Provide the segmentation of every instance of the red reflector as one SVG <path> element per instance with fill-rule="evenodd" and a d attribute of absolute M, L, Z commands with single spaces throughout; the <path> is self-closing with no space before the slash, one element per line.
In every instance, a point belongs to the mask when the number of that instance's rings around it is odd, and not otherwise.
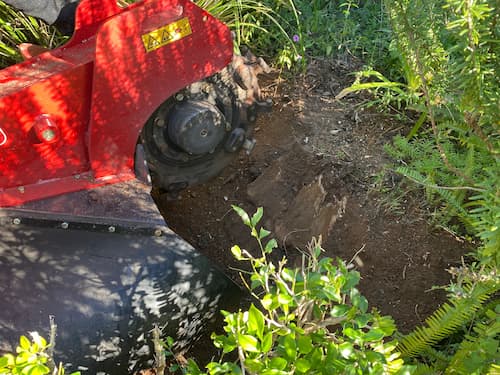
<path fill-rule="evenodd" d="M 37 117 L 33 126 L 35 133 L 37 137 L 41 142 L 48 143 L 54 143 L 58 141 L 60 137 L 60 131 L 58 127 L 52 118 L 48 114 L 44 114 Z"/>

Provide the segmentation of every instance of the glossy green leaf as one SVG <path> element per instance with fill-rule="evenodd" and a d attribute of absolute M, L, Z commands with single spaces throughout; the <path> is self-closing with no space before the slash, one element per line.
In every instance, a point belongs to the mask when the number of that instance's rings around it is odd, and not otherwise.
<path fill-rule="evenodd" d="M 383 330 L 379 329 L 372 329 L 366 333 L 364 337 L 365 340 L 368 341 L 378 341 L 382 339 L 385 335 Z"/>
<path fill-rule="evenodd" d="M 15 359 L 14 355 L 8 353 L 1 357 L 7 359 L 7 364 L 8 366 L 12 366 L 15 365 Z"/>
<path fill-rule="evenodd" d="M 298 372 L 302 373 L 306 373 L 311 367 L 311 363 L 306 359 L 302 358 L 299 358 L 295 363 L 296 368 Z"/>
<path fill-rule="evenodd" d="M 351 308 L 350 306 L 346 305 L 335 305 L 331 310 L 330 315 L 333 317 L 339 317 L 343 316 L 347 314 Z"/>
<path fill-rule="evenodd" d="M 16 349 L 19 349 L 19 353 L 16 358 L 15 356 L 15 361 L 16 365 L 23 364 L 30 361 L 32 354 L 27 351 L 25 351 L 21 348 L 19 347 Z"/>
<path fill-rule="evenodd" d="M 288 282 L 292 282 L 295 281 L 295 273 L 294 271 L 287 268 L 284 268 L 281 273 L 281 275 L 284 281 Z"/>
<path fill-rule="evenodd" d="M 365 353 L 367 360 L 373 363 L 386 363 L 386 360 L 383 354 L 373 351 L 370 350 L 366 350 Z"/>
<path fill-rule="evenodd" d="M 269 311 L 273 310 L 275 306 L 273 306 L 274 304 L 274 299 L 273 295 L 269 294 L 266 294 L 261 300 L 261 302 L 264 308 Z"/>
<path fill-rule="evenodd" d="M 249 335 L 238 335 L 238 342 L 242 349 L 249 352 L 259 352 L 258 345 L 258 340 L 256 337 Z"/>
<path fill-rule="evenodd" d="M 371 323 L 372 317 L 372 315 L 368 313 L 363 313 L 365 314 L 360 314 L 356 315 L 355 319 L 356 325 L 357 323 L 358 328 L 363 328 L 367 326 L 370 321 Z"/>
<path fill-rule="evenodd" d="M 368 302 L 366 298 L 360 294 L 358 290 L 354 288 L 355 289 L 351 289 L 351 291 L 350 295 L 352 304 L 356 307 L 363 313 L 367 312 L 368 306 Z"/>
<path fill-rule="evenodd" d="M 239 215 L 245 225 L 250 226 L 251 226 L 251 222 L 249 217 L 247 213 L 241 208 L 235 205 L 232 205 L 233 210 Z"/>
<path fill-rule="evenodd" d="M 348 327 L 343 330 L 343 334 L 352 340 L 359 340 L 363 338 L 363 332 L 355 329 L 351 327 Z"/>
<path fill-rule="evenodd" d="M 174 339 L 172 337 L 168 336 L 166 339 L 166 342 L 167 346 L 172 347 L 174 344 Z"/>
<path fill-rule="evenodd" d="M 272 349 L 273 341 L 273 336 L 272 332 L 268 332 L 263 338 L 261 342 L 261 349 L 262 353 L 266 353 L 270 351 Z"/>
<path fill-rule="evenodd" d="M 8 365 L 9 361 L 9 360 L 6 356 L 2 356 L 1 358 L 0 356 L 0 368 L 5 367 Z"/>
<path fill-rule="evenodd" d="M 263 335 L 264 327 L 264 316 L 261 311 L 256 308 L 252 303 L 251 305 L 248 312 L 248 329 L 250 333 L 255 333 L 259 339 L 262 339 Z"/>
<path fill-rule="evenodd" d="M 287 335 L 283 337 L 283 347 L 285 351 L 286 355 L 289 359 L 294 360 L 296 357 L 296 352 L 297 348 L 295 339 L 290 335 Z"/>
<path fill-rule="evenodd" d="M 46 366 L 41 364 L 36 364 L 34 365 L 25 367 L 22 372 L 22 374 L 31 375 L 45 375 L 50 373 L 50 369 Z"/>
<path fill-rule="evenodd" d="M 271 232 L 263 228 L 260 228 L 259 235 L 259 239 L 262 239 L 268 236 Z"/>
<path fill-rule="evenodd" d="M 250 287 L 252 291 L 253 290 L 256 288 L 264 285 L 264 281 L 263 281 L 261 276 L 257 274 L 252 274 L 250 280 L 251 278 L 251 283 Z"/>
<path fill-rule="evenodd" d="M 278 295 L 277 299 L 279 304 L 283 305 L 287 305 L 291 303 L 293 300 L 294 299 L 290 296 L 285 294 L 278 294 Z"/>
<path fill-rule="evenodd" d="M 259 373 L 264 369 L 264 365 L 261 360 L 247 358 L 246 360 L 245 358 L 245 367 L 249 370 L 254 373 Z"/>
<path fill-rule="evenodd" d="M 349 342 L 345 342 L 339 345 L 339 351 L 342 357 L 349 359 L 354 353 L 354 349 L 353 345 Z"/>
<path fill-rule="evenodd" d="M 310 336 L 307 336 L 301 335 L 297 337 L 297 346 L 299 350 L 299 352 L 303 354 L 307 354 L 312 351 L 313 347 L 312 340 Z"/>
<path fill-rule="evenodd" d="M 279 357 L 275 357 L 271 359 L 270 363 L 270 367 L 274 369 L 280 370 L 284 370 L 287 366 L 288 362 L 283 358 Z"/>
<path fill-rule="evenodd" d="M 29 350 L 31 345 L 30 341 L 26 336 L 22 335 L 20 338 L 20 348 L 24 349 L 25 350 Z"/>
<path fill-rule="evenodd" d="M 231 247 L 231 251 L 236 260 L 241 260 L 243 259 L 241 249 L 238 245 L 235 245 Z"/>
<path fill-rule="evenodd" d="M 314 348 L 310 355 L 308 356 L 313 364 L 314 364 L 318 363 L 322 361 L 323 355 L 322 351 L 319 347 L 315 347 L 317 348 Z"/>
<path fill-rule="evenodd" d="M 261 219 L 263 215 L 263 209 L 262 207 L 258 207 L 256 212 L 254 214 L 251 219 L 251 223 L 254 227 L 258 224 Z"/>
<path fill-rule="evenodd" d="M 274 250 L 273 249 L 277 248 L 277 241 L 274 239 L 272 239 L 267 242 L 267 243 L 264 250 L 265 253 L 270 253 Z"/>
<path fill-rule="evenodd" d="M 360 280 L 360 273 L 356 271 L 350 271 L 346 276 L 345 283 L 343 287 L 343 291 L 347 291 L 350 290 L 358 284 Z"/>

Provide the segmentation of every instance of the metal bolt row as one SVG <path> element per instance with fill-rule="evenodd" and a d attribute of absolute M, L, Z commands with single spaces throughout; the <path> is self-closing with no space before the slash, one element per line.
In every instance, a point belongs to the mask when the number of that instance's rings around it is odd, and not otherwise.
<path fill-rule="evenodd" d="M 154 236 L 159 237 L 161 237 L 163 234 L 163 230 L 160 228 L 156 228 L 154 231 Z M 14 218 L 13 217 L 12 222 L 14 225 L 20 225 L 21 223 L 22 222 L 20 218 Z M 62 222 L 59 226 L 63 229 L 68 229 L 69 227 L 69 223 L 67 222 Z M 108 232 L 113 233 L 116 231 L 116 227 L 114 226 L 109 226 L 108 228 Z"/>

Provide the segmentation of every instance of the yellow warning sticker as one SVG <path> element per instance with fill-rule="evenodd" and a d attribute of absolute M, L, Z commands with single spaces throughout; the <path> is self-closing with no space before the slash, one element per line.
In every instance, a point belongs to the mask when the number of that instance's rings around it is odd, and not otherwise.
<path fill-rule="evenodd" d="M 186 17 L 179 20 L 152 31 L 146 34 L 142 34 L 142 40 L 147 53 L 155 50 L 161 47 L 181 39 L 193 33 L 190 26 L 189 19 Z"/>

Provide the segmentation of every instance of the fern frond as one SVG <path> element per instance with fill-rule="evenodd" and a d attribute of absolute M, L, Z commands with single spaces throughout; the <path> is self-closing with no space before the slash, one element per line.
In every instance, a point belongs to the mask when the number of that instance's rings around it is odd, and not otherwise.
<path fill-rule="evenodd" d="M 401 166 L 396 169 L 396 172 L 408 178 L 421 185 L 426 186 L 428 183 L 425 177 L 421 175 L 418 171 L 409 168 L 405 166 Z"/>
<path fill-rule="evenodd" d="M 490 310 L 486 312 L 487 322 L 478 322 L 474 328 L 475 336 L 468 335 L 460 345 L 458 350 L 452 358 L 445 372 L 445 375 L 461 374 L 484 373 L 484 370 L 488 369 L 491 365 L 500 361 L 499 348 L 500 322 L 500 315 L 494 311 Z"/>
<path fill-rule="evenodd" d="M 463 196 L 461 201 L 457 196 L 457 192 L 451 192 L 453 191 L 437 188 L 436 189 L 436 190 L 443 200 L 445 202 L 450 206 L 458 213 L 463 216 L 466 217 L 468 213 L 467 212 L 463 207 Z"/>
<path fill-rule="evenodd" d="M 472 286 L 464 286 L 466 297 L 454 297 L 444 304 L 429 317 L 426 320 L 423 327 L 418 327 L 412 332 L 401 339 L 397 350 L 404 356 L 414 357 L 422 353 L 429 347 L 437 343 L 452 334 L 459 328 L 470 321 L 474 315 L 482 306 L 485 301 L 494 293 L 500 289 L 499 283 L 478 283 Z"/>
<path fill-rule="evenodd" d="M 432 347 L 427 347 L 424 354 L 425 358 L 429 361 L 433 363 L 433 367 L 435 371 L 439 371 L 441 374 L 445 370 L 449 363 L 452 357 L 446 353 L 443 352 Z"/>
<path fill-rule="evenodd" d="M 437 370 L 426 364 L 419 363 L 413 370 L 411 373 L 413 375 L 438 375 L 439 373 Z"/>

